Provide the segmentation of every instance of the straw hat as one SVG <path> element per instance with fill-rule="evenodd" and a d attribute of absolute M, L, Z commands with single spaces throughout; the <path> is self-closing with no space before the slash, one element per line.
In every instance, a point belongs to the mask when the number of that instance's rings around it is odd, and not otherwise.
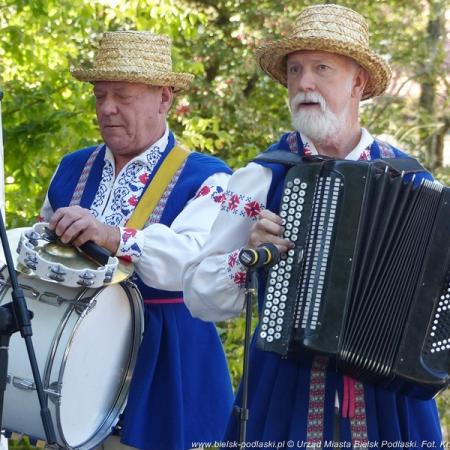
<path fill-rule="evenodd" d="M 363 16 L 348 8 L 332 4 L 310 6 L 304 9 L 297 18 L 291 34 L 286 38 L 276 41 L 266 43 L 256 50 L 257 59 L 262 69 L 273 78 L 282 84 L 287 86 L 286 56 L 290 53 L 300 50 L 319 50 L 347 56 L 353 59 L 367 70 L 370 77 L 363 93 L 362 100 L 381 95 L 387 89 L 391 76 L 391 71 L 388 64 L 379 56 L 369 49 L 369 34 L 367 24 Z"/>
<path fill-rule="evenodd" d="M 93 68 L 71 68 L 70 73 L 79 80 L 91 82 L 100 81 L 117 81 L 136 82 L 159 86 L 171 86 L 176 91 L 188 88 L 194 76 L 186 73 L 172 73 L 171 46 L 171 41 L 169 37 L 148 32 L 130 31 L 116 31 L 114 32 L 105 32 L 101 40 L 99 48 L 93 63 Z"/>

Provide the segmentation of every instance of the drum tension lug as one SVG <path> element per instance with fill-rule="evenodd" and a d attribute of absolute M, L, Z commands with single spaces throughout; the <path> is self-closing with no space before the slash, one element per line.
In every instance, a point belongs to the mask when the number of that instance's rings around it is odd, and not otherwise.
<path fill-rule="evenodd" d="M 51 401 L 55 404 L 59 404 L 61 400 L 61 385 L 56 381 L 51 383 L 50 383 L 49 387 L 44 389 L 44 391 L 48 396 Z M 33 380 L 23 378 L 19 377 L 12 377 L 12 385 L 18 389 L 27 390 L 36 390 L 35 384 Z M 9 382 L 11 382 L 11 378 L 9 378 Z"/>
<path fill-rule="evenodd" d="M 55 381 L 51 383 L 47 389 L 44 389 L 44 392 L 49 395 L 48 396 L 50 400 L 51 401 L 56 405 L 60 404 L 61 400 L 61 393 L 62 385 L 56 381 Z"/>

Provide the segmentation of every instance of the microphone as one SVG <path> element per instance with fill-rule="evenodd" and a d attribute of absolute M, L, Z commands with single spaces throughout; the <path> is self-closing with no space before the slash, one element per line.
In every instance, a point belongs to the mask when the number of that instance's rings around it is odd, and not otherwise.
<path fill-rule="evenodd" d="M 108 250 L 98 245 L 92 241 L 88 241 L 78 247 L 81 251 L 98 263 L 102 265 L 106 265 L 108 263 L 109 259 L 112 255 Z"/>
<path fill-rule="evenodd" d="M 273 243 L 267 243 L 260 246 L 255 249 L 249 248 L 245 248 L 240 251 L 239 256 L 239 261 L 246 267 L 250 269 L 257 269 L 264 266 L 268 267 L 276 264 L 280 259 L 280 254 L 277 248 Z"/>
<path fill-rule="evenodd" d="M 83 253 L 96 262 L 102 265 L 106 265 L 112 255 L 108 250 L 98 245 L 92 241 L 88 241 L 78 247 Z M 57 241 L 59 238 L 54 230 L 51 230 L 47 227 L 45 227 L 45 238 L 50 242 Z"/>

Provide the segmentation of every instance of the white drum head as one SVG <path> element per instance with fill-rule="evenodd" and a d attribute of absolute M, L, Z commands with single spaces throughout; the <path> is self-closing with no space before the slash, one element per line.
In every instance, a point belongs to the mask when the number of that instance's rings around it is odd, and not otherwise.
<path fill-rule="evenodd" d="M 79 447 L 92 436 L 96 435 L 103 424 L 115 409 L 129 368 L 135 326 L 129 300 L 121 285 L 113 285 L 101 291 L 93 300 L 94 306 L 77 324 L 67 348 L 65 359 L 61 368 L 62 380 L 61 402 L 58 421 L 64 439 L 70 447 Z"/>

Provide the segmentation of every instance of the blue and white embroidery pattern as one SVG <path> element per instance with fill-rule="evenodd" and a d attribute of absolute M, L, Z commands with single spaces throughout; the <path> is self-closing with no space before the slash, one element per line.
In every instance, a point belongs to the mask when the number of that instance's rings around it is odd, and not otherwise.
<path fill-rule="evenodd" d="M 116 254 L 120 258 L 131 262 L 132 261 L 140 257 L 142 253 L 142 249 L 137 240 L 137 230 L 129 228 L 121 228 L 121 242 L 118 250 Z"/>
<path fill-rule="evenodd" d="M 160 159 L 163 152 L 159 146 L 155 146 L 151 148 L 140 158 L 130 162 L 121 172 L 114 181 L 114 169 L 113 165 L 109 159 L 105 157 L 105 163 L 102 174 L 102 178 L 95 198 L 91 208 L 92 212 L 95 217 L 103 216 L 105 223 L 114 226 L 124 225 L 130 217 L 148 183 L 150 176 L 154 170 Z"/>
<path fill-rule="evenodd" d="M 90 208 L 94 217 L 99 217 L 101 212 L 102 206 L 105 202 L 105 200 L 111 185 L 114 179 L 114 168 L 109 160 L 105 160 L 105 164 L 103 168 L 102 175 L 102 180 L 100 184 L 97 192 L 93 202 Z"/>

